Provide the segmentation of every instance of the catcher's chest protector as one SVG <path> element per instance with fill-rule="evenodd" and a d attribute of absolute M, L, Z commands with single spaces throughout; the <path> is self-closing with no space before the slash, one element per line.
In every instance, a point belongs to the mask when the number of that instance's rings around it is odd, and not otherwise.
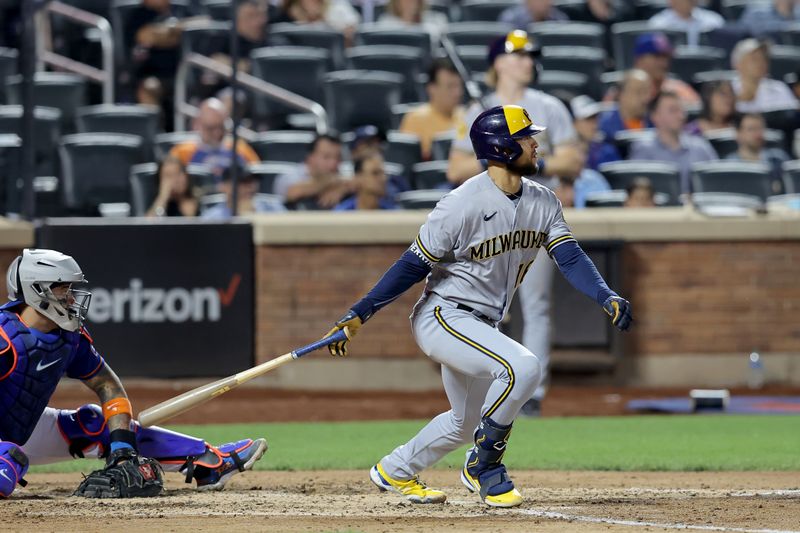
<path fill-rule="evenodd" d="M 34 335 L 19 319 L 15 313 L 3 309 L 0 314 L 0 379 L 0 439 L 18 443 L 26 443 L 77 349 L 80 337 L 79 333 L 63 331 L 52 342 L 48 342 Z"/>

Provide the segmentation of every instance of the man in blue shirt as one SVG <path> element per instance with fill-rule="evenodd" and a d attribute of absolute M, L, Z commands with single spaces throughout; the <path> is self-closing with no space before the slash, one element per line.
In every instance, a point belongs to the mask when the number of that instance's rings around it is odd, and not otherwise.
<path fill-rule="evenodd" d="M 379 209 L 384 210 L 397 209 L 393 199 L 387 196 L 387 177 L 384 167 L 384 158 L 378 150 L 354 160 L 354 178 L 356 190 L 355 194 L 345 199 L 334 208 L 335 211 L 354 210 L 372 210 Z"/>

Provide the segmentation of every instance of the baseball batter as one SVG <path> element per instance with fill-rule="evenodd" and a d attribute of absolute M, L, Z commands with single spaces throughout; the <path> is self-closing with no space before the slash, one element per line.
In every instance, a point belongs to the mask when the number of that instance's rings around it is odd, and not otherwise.
<path fill-rule="evenodd" d="M 365 297 L 337 322 L 331 333 L 348 326 L 352 335 L 377 311 L 427 276 L 427 284 L 411 315 L 412 334 L 423 352 L 442 365 L 442 381 L 452 409 L 433 418 L 416 436 L 387 455 L 370 470 L 370 479 L 382 490 L 394 491 L 417 503 L 445 502 L 446 494 L 423 484 L 417 474 L 460 446 L 472 442 L 460 477 L 464 485 L 489 506 L 510 507 L 523 502 L 502 461 L 513 422 L 524 402 L 529 399 L 543 376 L 538 358 L 525 347 L 502 334 L 497 327 L 541 247 L 550 254 L 571 284 L 599 303 L 621 331 L 628 328 L 632 320 L 630 304 L 610 289 L 577 243 L 563 218 L 560 202 L 548 188 L 521 177 L 535 173 L 538 143 L 534 137 L 545 129 L 535 124 L 521 106 L 496 106 L 480 114 L 471 127 L 470 136 L 477 158 L 489 160 L 488 168 L 442 198 L 426 220 L 413 244 Z M 347 355 L 346 341 L 329 346 L 332 355 Z"/>
<path fill-rule="evenodd" d="M 156 427 L 144 428 L 132 421 L 132 408 L 121 382 L 96 349 L 83 323 L 89 308 L 91 294 L 71 287 L 85 282 L 83 273 L 74 258 L 52 250 L 27 249 L 12 262 L 6 274 L 10 302 L 0 307 L 0 498 L 9 497 L 18 484 L 25 486 L 24 477 L 29 465 L 61 461 L 76 457 L 107 457 L 106 468 L 90 474 L 75 493 L 89 497 L 153 496 L 162 489 L 161 469 L 185 473 L 187 483 L 195 479 L 200 490 L 220 490 L 233 474 L 252 468 L 268 447 L 264 439 L 248 439 L 215 447 L 197 438 Z M 102 406 L 90 404 L 71 410 L 46 407 L 59 381 L 65 375 L 79 380 L 96 393 Z"/>

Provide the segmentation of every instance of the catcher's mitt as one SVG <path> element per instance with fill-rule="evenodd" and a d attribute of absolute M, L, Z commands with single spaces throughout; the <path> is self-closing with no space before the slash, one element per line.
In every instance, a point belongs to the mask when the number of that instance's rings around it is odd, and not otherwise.
<path fill-rule="evenodd" d="M 150 497 L 159 495 L 163 489 L 163 472 L 159 463 L 152 459 L 140 456 L 132 449 L 125 448 L 111 453 L 107 460 L 105 468 L 93 472 L 86 476 L 73 495 L 91 498 L 117 498 Z"/>

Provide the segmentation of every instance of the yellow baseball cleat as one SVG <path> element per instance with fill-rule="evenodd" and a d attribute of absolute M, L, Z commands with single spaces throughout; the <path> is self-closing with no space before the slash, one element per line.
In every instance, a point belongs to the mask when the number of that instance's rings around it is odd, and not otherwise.
<path fill-rule="evenodd" d="M 391 491 L 399 494 L 405 497 L 410 501 L 414 503 L 424 504 L 435 503 L 443 503 L 446 499 L 446 494 L 439 490 L 429 488 L 415 476 L 409 480 L 396 480 L 387 475 L 379 463 L 370 469 L 370 480 L 382 491 Z"/>
<path fill-rule="evenodd" d="M 515 487 L 504 493 L 493 495 L 489 495 L 487 490 L 481 490 L 481 485 L 477 478 L 473 477 L 465 466 L 461 472 L 461 481 L 470 492 L 477 493 L 483 502 L 492 507 L 513 507 L 518 506 L 524 501 L 519 491 Z M 502 472 L 498 467 L 498 471 L 490 475 L 486 481 L 488 486 L 494 486 L 505 481 L 510 481 L 504 467 L 501 466 Z"/>

